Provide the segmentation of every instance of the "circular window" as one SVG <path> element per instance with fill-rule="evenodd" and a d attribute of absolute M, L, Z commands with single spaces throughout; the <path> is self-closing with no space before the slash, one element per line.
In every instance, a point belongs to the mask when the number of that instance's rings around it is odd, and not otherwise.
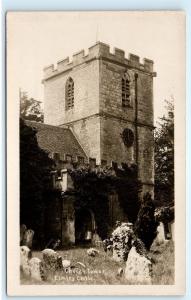
<path fill-rule="evenodd" d="M 125 128 L 122 133 L 122 138 L 125 145 L 125 146 L 129 147 L 133 145 L 134 139 L 134 134 L 132 130 L 127 128 Z"/>

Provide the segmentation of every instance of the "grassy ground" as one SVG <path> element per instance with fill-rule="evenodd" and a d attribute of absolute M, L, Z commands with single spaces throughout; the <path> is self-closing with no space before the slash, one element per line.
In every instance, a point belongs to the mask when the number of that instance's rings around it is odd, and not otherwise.
<path fill-rule="evenodd" d="M 155 244 L 153 248 L 152 246 L 150 253 L 155 263 L 153 265 L 153 284 L 162 284 L 167 285 L 174 284 L 174 242 L 170 241 L 163 244 L 159 245 Z"/>
<path fill-rule="evenodd" d="M 54 274 L 53 276 L 48 278 L 48 281 L 44 282 L 44 284 L 112 284 L 129 284 L 122 275 L 121 278 L 118 274 L 118 268 L 125 268 L 125 263 L 121 263 L 113 261 L 111 255 L 107 255 L 102 249 L 99 249 L 100 252 L 98 256 L 94 257 L 88 256 L 86 252 L 88 250 L 85 248 L 73 248 L 71 249 L 62 251 L 58 251 L 60 255 L 65 258 L 71 260 L 72 264 L 77 266 L 77 262 L 83 263 L 86 267 L 75 268 L 69 271 Z M 167 243 L 160 245 L 154 245 L 151 250 L 150 254 L 154 261 L 153 268 L 153 284 L 173 284 L 174 270 L 174 247 L 171 241 Z M 27 279 L 28 278 L 21 277 L 21 284 L 35 284 L 35 282 Z M 33 257 L 38 257 L 42 260 L 42 256 L 41 252 L 33 251 Z"/>

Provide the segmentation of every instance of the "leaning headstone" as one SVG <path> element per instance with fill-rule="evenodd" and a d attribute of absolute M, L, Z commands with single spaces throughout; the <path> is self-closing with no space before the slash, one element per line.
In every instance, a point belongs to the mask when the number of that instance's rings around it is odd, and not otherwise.
<path fill-rule="evenodd" d="M 30 248 L 31 250 L 32 246 L 33 239 L 34 233 L 34 231 L 30 229 L 28 229 L 27 231 L 26 229 L 23 239 L 23 245 L 24 245 Z"/>
<path fill-rule="evenodd" d="M 62 263 L 62 258 L 58 253 L 51 249 L 46 249 L 42 251 L 43 257 L 43 263 L 45 271 L 49 272 L 53 272 L 64 269 L 63 268 Z"/>
<path fill-rule="evenodd" d="M 128 258 L 126 264 L 125 273 L 125 277 L 129 284 L 152 284 L 152 276 L 151 278 L 152 272 L 152 265 L 151 261 L 148 257 L 138 252 L 135 246 L 133 246 L 130 251 L 128 255 Z"/>
<path fill-rule="evenodd" d="M 30 276 L 30 271 L 29 260 L 31 259 L 32 253 L 31 255 L 31 250 L 26 246 L 20 246 L 20 268 L 24 275 L 29 276 Z"/>
<path fill-rule="evenodd" d="M 27 228 L 25 224 L 22 224 L 20 227 L 20 245 L 22 246 L 23 245 L 23 241 L 25 233 L 27 230 Z"/>
<path fill-rule="evenodd" d="M 29 261 L 30 273 L 31 279 L 38 280 L 36 281 L 41 281 L 45 280 L 45 274 L 42 261 L 39 258 L 35 257 L 33 258 Z"/>

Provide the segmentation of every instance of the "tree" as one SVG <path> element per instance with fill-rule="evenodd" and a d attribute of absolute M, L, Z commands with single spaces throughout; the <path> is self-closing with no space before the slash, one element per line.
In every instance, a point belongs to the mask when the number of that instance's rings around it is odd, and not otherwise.
<path fill-rule="evenodd" d="M 148 251 L 150 249 L 151 245 L 157 234 L 157 229 L 158 223 L 155 218 L 155 206 L 150 194 L 151 193 L 148 193 L 144 194 L 140 209 L 134 227 L 134 231 L 137 237 L 141 239 Z"/>
<path fill-rule="evenodd" d="M 44 117 L 41 106 L 41 102 L 33 98 L 29 98 L 26 92 L 21 92 L 20 90 L 20 115 L 23 119 L 28 120 L 40 122 L 43 122 Z"/>
<path fill-rule="evenodd" d="M 24 120 L 20 119 L 20 223 L 25 225 L 35 231 L 35 238 L 39 241 L 43 241 L 43 228 L 45 203 L 45 199 L 44 195 L 49 184 L 50 180 L 50 172 L 53 166 L 53 161 L 49 158 L 47 153 L 38 146 L 36 134 L 36 130 L 30 127 L 25 124 Z"/>
<path fill-rule="evenodd" d="M 172 97 L 169 101 L 165 100 L 166 106 L 167 114 L 161 118 L 159 124 L 158 122 L 159 127 L 155 130 L 155 199 L 158 206 L 173 204 L 174 200 L 174 102 Z"/>

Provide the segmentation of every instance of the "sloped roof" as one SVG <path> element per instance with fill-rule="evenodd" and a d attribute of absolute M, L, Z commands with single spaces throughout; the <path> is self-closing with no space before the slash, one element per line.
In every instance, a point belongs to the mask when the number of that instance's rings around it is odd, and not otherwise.
<path fill-rule="evenodd" d="M 76 156 L 80 156 L 86 158 L 87 158 L 87 156 L 72 132 L 69 128 L 64 127 L 54 126 L 46 124 L 27 120 L 26 122 L 25 120 L 26 125 L 27 125 L 36 129 L 37 131 L 37 138 L 39 146 L 43 149 L 50 153 L 58 153 L 60 154 L 60 158 L 64 160 L 64 158 L 66 154 L 70 155 L 74 158 L 76 158 Z"/>

